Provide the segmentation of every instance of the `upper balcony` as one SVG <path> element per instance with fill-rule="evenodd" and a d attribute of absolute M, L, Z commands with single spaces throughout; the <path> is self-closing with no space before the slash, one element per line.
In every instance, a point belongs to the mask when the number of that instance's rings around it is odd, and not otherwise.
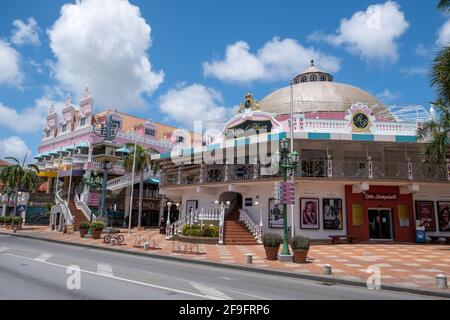
<path fill-rule="evenodd" d="M 353 181 L 366 181 L 375 180 L 381 181 L 412 182 L 450 182 L 450 163 L 438 164 L 430 164 L 411 162 L 342 161 L 327 160 L 302 160 L 300 165 L 295 172 L 296 177 L 304 179 Z M 279 180 L 282 176 L 281 170 L 275 170 L 273 174 L 268 174 L 267 170 L 259 165 L 244 164 L 246 165 L 205 165 L 189 166 L 189 168 L 184 168 L 180 167 L 171 172 L 166 172 L 161 175 L 161 186 L 172 186 L 197 185 L 260 180 Z"/>

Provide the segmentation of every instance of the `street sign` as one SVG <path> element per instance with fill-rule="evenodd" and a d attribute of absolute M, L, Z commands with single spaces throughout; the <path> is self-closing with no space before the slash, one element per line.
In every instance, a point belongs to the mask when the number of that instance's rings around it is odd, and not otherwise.
<path fill-rule="evenodd" d="M 287 182 L 275 182 L 274 189 L 274 194 L 276 202 L 280 204 L 295 204 L 295 186 L 293 183 Z"/>

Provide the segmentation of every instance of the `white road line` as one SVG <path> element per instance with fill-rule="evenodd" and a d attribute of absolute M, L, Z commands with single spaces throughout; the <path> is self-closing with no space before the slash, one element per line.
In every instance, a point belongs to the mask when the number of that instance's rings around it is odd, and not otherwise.
<path fill-rule="evenodd" d="M 229 297 L 223 293 L 213 288 L 197 283 L 193 282 L 189 282 L 191 286 L 203 293 L 205 296 L 209 297 L 214 300 L 230 300 L 233 299 Z"/>
<path fill-rule="evenodd" d="M 247 293 L 233 290 L 229 290 L 230 292 L 235 293 L 241 295 L 243 295 L 258 299 L 263 300 L 272 300 L 272 299 L 265 297 L 260 296 Z"/>
<path fill-rule="evenodd" d="M 192 292 L 161 286 L 143 282 L 138 281 L 119 277 L 115 276 L 107 276 L 94 272 L 86 270 L 80 269 L 81 272 L 97 276 L 116 280 L 148 287 L 164 290 L 188 295 L 213 300 L 213 298 L 208 296 Z M 44 264 L 65 269 L 69 267 L 67 266 L 61 265 L 53 263 L 37 261 L 31 258 L 26 257 L 9 253 L 5 253 L 6 255 L 27 260 L 30 260 L 35 262 Z"/>
<path fill-rule="evenodd" d="M 50 254 L 44 253 L 42 254 L 38 257 L 34 259 L 35 261 L 40 262 L 45 262 L 53 256 Z"/>
<path fill-rule="evenodd" d="M 107 264 L 98 264 L 97 267 L 97 273 L 102 275 L 110 277 L 114 277 L 113 270 L 112 266 Z"/>
<path fill-rule="evenodd" d="M 2 253 L 7 251 L 11 248 L 5 247 L 0 247 L 0 253 Z"/>

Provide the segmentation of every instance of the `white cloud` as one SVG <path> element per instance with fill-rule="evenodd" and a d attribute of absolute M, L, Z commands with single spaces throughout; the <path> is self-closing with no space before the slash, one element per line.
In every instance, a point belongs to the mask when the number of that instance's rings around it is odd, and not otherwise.
<path fill-rule="evenodd" d="M 24 159 L 26 154 L 28 153 L 27 157 L 28 161 L 31 159 L 32 153 L 26 143 L 20 138 L 16 136 L 12 136 L 4 139 L 0 139 L 0 158 L 10 157 L 14 157 L 21 161 Z"/>
<path fill-rule="evenodd" d="M 160 108 L 161 112 L 165 114 L 170 118 L 190 129 L 194 127 L 194 121 L 209 121 L 219 119 L 227 118 L 231 112 L 231 109 L 223 106 L 224 100 L 221 93 L 211 88 L 198 84 L 193 84 L 189 86 L 184 85 L 170 90 L 159 98 Z"/>
<path fill-rule="evenodd" d="M 57 86 L 56 88 L 44 87 L 44 92 L 43 96 L 36 100 L 34 106 L 24 108 L 20 110 L 17 108 L 4 105 L 0 101 L 0 126 L 11 130 L 18 133 L 31 133 L 42 132 L 50 106 L 54 104 L 56 112 L 60 113 L 64 107 L 64 102 L 62 102 L 62 94 Z"/>
<path fill-rule="evenodd" d="M 70 91 L 75 92 L 81 92 L 88 83 L 95 99 L 100 104 L 123 108 L 140 107 L 144 105 L 143 95 L 153 93 L 164 80 L 164 72 L 153 72 L 147 51 L 151 45 L 151 28 L 142 17 L 139 8 L 124 0 L 86 0 L 78 1 L 74 4 L 67 4 L 62 7 L 60 17 L 48 32 L 51 48 L 56 58 L 53 71 L 56 79 Z"/>
<path fill-rule="evenodd" d="M 398 40 L 405 32 L 409 28 L 409 23 L 405 18 L 405 14 L 400 10 L 400 6 L 395 1 L 388 1 L 383 4 L 378 4 L 369 6 L 366 11 L 361 11 L 357 12 L 349 19 L 342 19 L 337 33 L 328 35 L 318 32 L 315 33 L 310 36 L 310 40 L 323 40 L 337 46 L 343 46 L 351 53 L 359 56 L 366 61 L 373 60 L 388 60 L 394 63 L 398 58 Z"/>
<path fill-rule="evenodd" d="M 422 57 L 426 57 L 427 58 L 431 57 L 432 53 L 432 48 L 428 47 L 422 43 L 420 43 L 416 48 L 416 54 Z"/>
<path fill-rule="evenodd" d="M 439 29 L 438 34 L 438 38 L 436 42 L 437 45 L 441 47 L 448 46 L 450 45 L 450 19 Z"/>
<path fill-rule="evenodd" d="M 395 100 L 399 99 L 401 95 L 399 92 L 392 92 L 388 89 L 386 89 L 381 93 L 377 94 L 377 97 L 381 100 L 385 102 L 392 102 Z"/>
<path fill-rule="evenodd" d="M 329 72 L 337 72 L 340 68 L 340 61 L 335 57 L 323 53 L 311 47 L 307 48 L 303 46 L 294 39 L 282 39 L 275 37 L 258 50 L 256 54 L 250 52 L 250 46 L 242 40 L 231 45 L 227 46 L 224 59 L 207 62 L 203 64 L 204 75 L 213 77 L 226 82 L 232 82 L 246 84 L 256 81 L 268 81 L 287 80 L 296 75 L 308 66 L 311 59 L 315 59 L 318 65 Z"/>
<path fill-rule="evenodd" d="M 412 66 L 414 67 L 403 68 L 399 71 L 403 74 L 407 76 L 423 76 L 429 73 L 430 69 L 429 67 L 419 66 Z"/>
<path fill-rule="evenodd" d="M 22 73 L 19 66 L 20 62 L 20 56 L 18 52 L 14 49 L 6 42 L 0 39 L 0 85 L 5 84 L 9 84 L 15 86 L 20 86 L 22 82 Z"/>
<path fill-rule="evenodd" d="M 38 26 L 36 20 L 32 17 L 28 18 L 28 23 L 21 20 L 16 20 L 13 22 L 14 30 L 12 31 L 11 42 L 17 45 L 21 45 L 28 44 L 38 46 L 41 44 L 39 37 L 40 28 Z"/>

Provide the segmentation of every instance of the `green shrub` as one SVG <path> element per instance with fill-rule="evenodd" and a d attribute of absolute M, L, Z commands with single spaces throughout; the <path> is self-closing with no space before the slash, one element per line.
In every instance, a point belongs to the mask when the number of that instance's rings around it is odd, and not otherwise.
<path fill-rule="evenodd" d="M 263 242 L 264 246 L 269 247 L 279 247 L 282 242 L 282 238 L 280 235 L 272 233 L 268 233 L 263 235 Z"/>
<path fill-rule="evenodd" d="M 309 250 L 310 246 L 310 239 L 306 237 L 300 236 L 296 236 L 292 239 L 291 243 L 292 249 L 297 250 Z"/>
<path fill-rule="evenodd" d="M 13 225 L 21 225 L 23 220 L 22 217 L 19 217 L 17 216 L 12 218 Z"/>
<path fill-rule="evenodd" d="M 4 223 L 7 224 L 11 224 L 12 220 L 12 217 L 8 216 L 4 217 Z"/>
<path fill-rule="evenodd" d="M 81 222 L 79 228 L 82 229 L 89 229 L 90 227 L 90 223 L 88 222 Z"/>
<path fill-rule="evenodd" d="M 101 221 L 95 221 L 91 223 L 90 226 L 94 231 L 102 231 L 104 227 L 104 223 Z"/>
<path fill-rule="evenodd" d="M 196 225 L 188 226 L 190 225 L 185 225 L 182 231 L 182 235 L 187 236 L 198 237 L 202 237 L 215 238 L 219 237 L 219 228 L 215 226 L 203 226 L 202 230 L 200 225 Z"/>
<path fill-rule="evenodd" d="M 4 216 L 0 216 L 0 224 L 4 224 L 5 218 Z"/>

